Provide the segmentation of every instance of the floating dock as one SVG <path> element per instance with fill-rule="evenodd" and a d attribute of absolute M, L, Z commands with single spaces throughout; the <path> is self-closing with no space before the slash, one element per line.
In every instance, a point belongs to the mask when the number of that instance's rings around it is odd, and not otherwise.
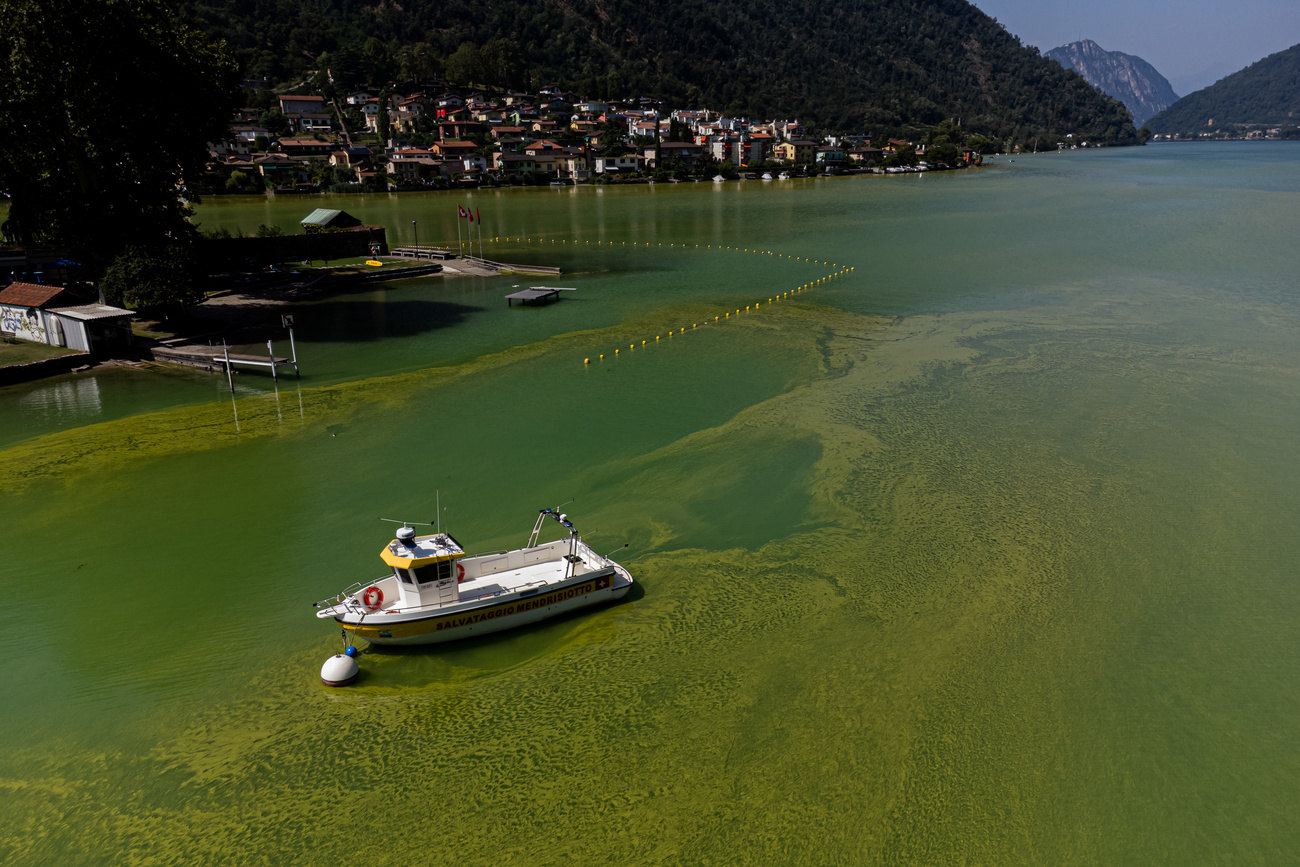
<path fill-rule="evenodd" d="M 560 293 L 564 291 L 576 291 L 576 287 L 560 287 L 535 286 L 507 295 L 508 306 L 512 305 L 513 300 L 520 300 L 522 304 L 545 304 L 560 298 Z"/>

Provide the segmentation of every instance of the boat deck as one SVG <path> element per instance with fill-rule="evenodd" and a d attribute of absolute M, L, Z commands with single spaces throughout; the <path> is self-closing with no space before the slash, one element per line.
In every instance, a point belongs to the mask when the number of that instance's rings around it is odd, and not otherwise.
<path fill-rule="evenodd" d="M 525 591 L 531 588 L 543 589 L 564 580 L 568 563 L 562 559 L 556 560 L 552 559 L 520 566 L 507 572 L 498 572 L 474 579 L 467 578 L 460 586 L 460 602 L 476 601 L 504 594 Z M 574 567 L 569 576 L 585 574 L 597 570 L 580 561 Z"/>

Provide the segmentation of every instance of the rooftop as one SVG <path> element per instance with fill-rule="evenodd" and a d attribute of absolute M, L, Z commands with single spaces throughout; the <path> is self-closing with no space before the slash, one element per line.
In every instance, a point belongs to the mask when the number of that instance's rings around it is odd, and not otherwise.
<path fill-rule="evenodd" d="M 34 284 L 17 282 L 0 291 L 0 304 L 22 307 L 32 307 L 41 308 L 47 305 L 66 290 L 62 287 L 42 284 Z"/>

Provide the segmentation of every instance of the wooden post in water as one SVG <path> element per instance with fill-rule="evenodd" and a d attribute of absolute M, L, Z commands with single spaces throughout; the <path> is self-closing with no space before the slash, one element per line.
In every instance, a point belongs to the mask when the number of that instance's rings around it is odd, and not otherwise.
<path fill-rule="evenodd" d="M 225 357 L 225 364 L 228 380 L 229 388 L 232 394 L 234 393 L 233 382 L 232 368 L 229 357 L 228 346 L 224 338 L 223 339 L 223 349 Z"/>

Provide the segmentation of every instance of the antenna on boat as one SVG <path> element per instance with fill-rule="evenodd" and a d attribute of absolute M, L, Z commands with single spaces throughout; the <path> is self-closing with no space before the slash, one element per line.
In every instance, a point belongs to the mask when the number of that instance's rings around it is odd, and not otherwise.
<path fill-rule="evenodd" d="M 574 498 L 571 499 L 555 507 L 547 507 L 539 510 L 538 517 L 526 547 L 530 548 L 535 546 L 543 523 L 546 517 L 551 517 L 566 528 L 569 532 L 571 537 L 576 536 L 577 532 L 567 515 L 560 512 L 561 508 L 569 503 L 574 502 Z"/>
<path fill-rule="evenodd" d="M 609 554 L 604 555 L 605 559 L 609 559 L 612 554 L 624 548 L 628 548 L 630 545 L 630 543 L 624 543 L 624 544 L 610 551 Z"/>
<path fill-rule="evenodd" d="M 437 522 L 437 532 L 441 533 L 441 518 L 440 495 L 440 490 L 436 488 L 436 506 L 437 512 L 436 516 Z"/>

